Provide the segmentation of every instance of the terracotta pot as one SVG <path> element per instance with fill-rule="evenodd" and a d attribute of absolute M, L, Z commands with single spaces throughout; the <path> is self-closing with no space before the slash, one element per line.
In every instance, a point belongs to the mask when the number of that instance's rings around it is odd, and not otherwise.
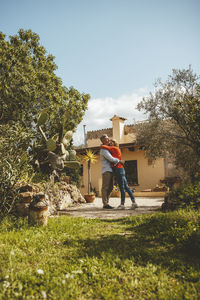
<path fill-rule="evenodd" d="M 121 196 L 121 195 L 120 191 L 113 191 L 112 190 L 111 197 L 115 197 L 120 198 Z"/>
<path fill-rule="evenodd" d="M 84 197 L 87 203 L 92 203 L 95 199 L 95 195 L 93 194 L 88 194 L 84 195 Z"/>
<path fill-rule="evenodd" d="M 44 206 L 42 207 L 30 207 L 29 212 L 29 223 L 35 225 L 47 225 L 48 219 L 48 214 L 49 216 L 48 210 L 48 206 Z"/>
<path fill-rule="evenodd" d="M 16 211 L 19 216 L 25 217 L 29 215 L 29 209 L 30 203 L 24 202 L 19 202 L 17 203 L 16 204 Z"/>

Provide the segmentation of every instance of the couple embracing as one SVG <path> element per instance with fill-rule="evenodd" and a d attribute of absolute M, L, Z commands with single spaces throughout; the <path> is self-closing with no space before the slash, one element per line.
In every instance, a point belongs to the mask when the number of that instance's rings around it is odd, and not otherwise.
<path fill-rule="evenodd" d="M 116 209 L 125 209 L 125 192 L 127 192 L 131 198 L 132 204 L 131 209 L 134 209 L 138 207 L 135 201 L 135 198 L 131 190 L 128 185 L 125 174 L 124 165 L 124 161 L 121 160 L 121 152 L 117 144 L 114 140 L 110 140 L 108 136 L 105 133 L 100 139 L 102 143 L 100 152 L 102 167 L 102 200 L 104 209 L 112 209 L 113 207 L 109 205 L 109 196 L 112 191 L 113 187 L 113 175 L 114 175 L 118 183 L 121 195 L 121 204 Z"/>

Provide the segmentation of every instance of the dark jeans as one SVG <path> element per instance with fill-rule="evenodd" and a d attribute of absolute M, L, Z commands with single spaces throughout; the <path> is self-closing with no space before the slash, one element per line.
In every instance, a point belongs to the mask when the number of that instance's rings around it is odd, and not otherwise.
<path fill-rule="evenodd" d="M 135 198 L 130 188 L 129 188 L 125 174 L 125 172 L 124 168 L 118 168 L 114 167 L 113 170 L 113 172 L 116 178 L 117 182 L 118 183 L 121 194 L 121 204 L 124 205 L 125 201 L 125 193 L 126 191 L 129 195 L 133 203 L 135 202 Z"/>

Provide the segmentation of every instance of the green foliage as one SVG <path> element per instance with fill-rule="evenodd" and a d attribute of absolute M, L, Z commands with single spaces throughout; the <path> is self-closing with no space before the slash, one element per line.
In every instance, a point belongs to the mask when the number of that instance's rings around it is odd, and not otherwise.
<path fill-rule="evenodd" d="M 200 250 L 200 211 L 196 211 L 188 209 L 183 209 L 175 212 L 167 213 L 164 218 L 162 214 L 158 214 L 158 215 L 149 219 L 148 224 L 146 222 L 145 226 L 139 226 L 138 230 L 142 231 L 143 229 L 145 232 L 145 234 L 149 235 L 154 241 L 158 241 L 164 245 L 172 244 L 175 249 L 187 254 L 188 252 L 192 255 L 197 255 L 199 258 Z M 149 227 L 149 229 L 146 228 Z"/>
<path fill-rule="evenodd" d="M 175 205 L 174 206 L 178 208 L 178 207 L 183 208 L 189 206 L 196 208 L 197 208 L 200 202 L 200 181 L 199 181 L 195 183 L 185 183 L 184 186 L 180 186 L 180 187 L 169 192 L 167 196 L 169 202 L 171 202 Z"/>
<path fill-rule="evenodd" d="M 35 155 L 35 160 L 38 162 L 40 169 L 38 169 L 39 173 L 41 170 L 41 166 L 43 166 L 43 171 L 50 174 L 53 170 L 61 172 L 65 167 L 70 168 L 80 168 L 80 164 L 76 156 L 76 151 L 72 149 L 72 140 L 73 132 L 69 131 L 65 132 L 64 125 L 65 119 L 62 120 L 63 124 L 61 124 L 61 130 L 55 134 L 51 137 L 47 139 L 46 135 L 41 126 L 45 124 L 48 118 L 48 111 L 46 110 L 39 113 L 38 123 L 38 127 L 43 139 L 42 139 L 39 147 L 37 146 L 38 151 L 36 157 Z M 46 152 L 46 156 L 44 157 L 41 156 L 41 152 L 44 153 Z M 36 176 L 34 176 L 34 180 L 38 177 L 36 173 Z M 58 172 L 57 175 L 58 177 Z"/>
<path fill-rule="evenodd" d="M 48 119 L 48 114 L 47 109 L 44 109 L 39 115 L 37 122 L 38 126 L 41 126 L 45 124 Z"/>
<path fill-rule="evenodd" d="M 182 211 L 163 214 L 143 215 L 114 220 L 103 220 L 66 217 L 50 218 L 46 228 L 30 227 L 25 220 L 5 219 L 0 226 L 0 246 L 1 265 L 0 280 L 0 298 L 5 299 L 33 298 L 42 299 L 147 299 L 199 299 L 200 285 L 199 244 L 200 222 L 200 211 L 194 211 L 180 210 Z"/>
<path fill-rule="evenodd" d="M 32 156 L 37 157 L 38 153 L 41 161 L 47 158 L 46 146 L 49 151 L 58 151 L 58 156 L 65 151 L 66 157 L 68 158 L 68 152 L 62 147 L 61 151 L 56 146 L 56 141 L 62 144 L 63 135 L 66 134 L 65 141 L 65 146 L 71 148 L 72 141 L 70 143 L 68 137 L 72 138 L 72 134 L 76 127 L 82 119 L 90 96 L 87 94 L 82 94 L 72 87 L 68 89 L 62 85 L 61 79 L 55 75 L 55 71 L 57 67 L 55 63 L 53 55 L 48 55 L 44 47 L 40 45 L 38 35 L 30 30 L 26 30 L 20 29 L 18 33 L 7 40 L 4 34 L 0 31 L 0 140 L 0 155 L 1 159 L 0 164 L 0 203 L 1 215 L 5 215 L 11 211 L 16 198 L 14 187 L 17 181 L 27 177 L 31 178 L 29 171 L 32 170 L 31 165 Z M 33 179 L 37 181 L 40 178 L 44 179 L 45 175 L 41 175 L 41 171 L 38 167 L 38 160 L 36 157 L 35 162 L 37 166 Z M 41 141 L 41 133 L 45 141 Z M 57 140 L 52 138 L 57 134 Z M 54 163 L 57 158 L 54 154 Z"/>
<path fill-rule="evenodd" d="M 20 29 L 18 33 L 7 40 L 5 35 L 0 32 L 0 66 L 1 70 L 0 75 L 0 99 L 1 107 L 0 124 L 5 124 L 20 121 L 23 128 L 30 128 L 35 132 L 38 112 L 44 111 L 39 118 L 40 126 L 47 120 L 47 116 L 44 110 L 48 108 L 49 114 L 49 122 L 45 122 L 45 132 L 47 132 L 47 138 L 52 134 L 60 132 L 63 125 L 65 130 L 73 130 L 79 124 L 83 117 L 84 113 L 87 108 L 87 103 L 90 97 L 88 94 L 82 94 L 72 87 L 68 89 L 62 85 L 62 81 L 55 73 L 57 67 L 54 61 L 54 57 L 46 52 L 45 48 L 39 43 L 39 36 L 30 30 L 26 30 Z M 35 139 L 40 139 L 40 136 L 36 133 Z"/>
<path fill-rule="evenodd" d="M 50 138 L 50 139 L 47 140 L 46 145 L 48 150 L 50 151 L 54 151 L 56 148 L 56 142 L 54 140 Z"/>
<path fill-rule="evenodd" d="M 67 141 L 72 139 L 73 135 L 73 131 L 67 131 L 64 136 L 64 140 L 67 144 L 68 145 Z"/>
<path fill-rule="evenodd" d="M 65 175 L 69 176 L 69 183 L 75 185 L 79 188 L 80 188 L 81 184 L 80 168 L 80 164 L 77 160 L 78 165 L 77 163 L 76 165 L 72 167 L 68 165 L 68 162 L 66 162 L 67 164 L 64 169 Z M 70 161 L 69 163 L 71 163 Z M 72 163 L 74 163 L 73 161 Z"/>
<path fill-rule="evenodd" d="M 41 184 L 45 182 L 48 183 L 49 181 L 49 174 L 47 174 L 41 171 L 41 169 L 37 169 L 39 170 L 34 171 L 31 178 L 31 182 L 34 183 L 41 183 Z"/>
<path fill-rule="evenodd" d="M 76 151 L 72 149 L 70 149 L 69 152 L 69 160 L 73 161 L 74 160 L 76 159 Z"/>
<path fill-rule="evenodd" d="M 24 130 L 17 122 L 14 126 L 4 125 L 0 125 L 0 133 L 1 131 L 0 140 L 0 158 L 1 156 L 0 165 L 0 212 L 1 210 L 0 216 L 3 217 L 11 211 L 16 199 L 16 192 L 14 188 L 15 184 L 20 180 L 26 180 L 30 176 L 32 169 L 30 166 L 31 157 L 26 150 L 32 138 L 32 136 L 30 132 Z"/>
<path fill-rule="evenodd" d="M 0 31 L 0 100 L 0 125 L 4 125 L 8 124 L 13 127 L 18 121 L 25 135 L 27 131 L 32 132 L 32 138 L 23 150 L 25 151 L 29 150 L 36 158 L 38 151 L 43 150 L 41 157 L 45 156 L 45 148 L 51 151 L 61 150 L 56 148 L 56 141 L 62 143 L 63 136 L 66 132 L 65 145 L 71 147 L 67 135 L 71 140 L 73 132 L 82 119 L 90 96 L 87 94 L 82 94 L 72 87 L 68 89 L 62 85 L 61 79 L 55 75 L 55 71 L 57 67 L 54 61 L 54 57 L 46 52 L 45 48 L 39 43 L 39 36 L 30 30 L 26 30 L 20 29 L 17 35 L 11 36 L 7 40 L 4 34 Z M 57 141 L 52 139 L 57 134 Z M 41 141 L 41 134 L 41 133 L 45 141 Z"/>
<path fill-rule="evenodd" d="M 184 176 L 188 175 L 191 180 L 197 180 L 200 176 L 199 170 L 200 164 L 200 87 L 199 78 L 190 68 L 186 70 L 173 70 L 173 73 L 165 83 L 158 81 L 155 86 L 155 93 L 150 93 L 149 97 L 144 98 L 138 105 L 138 110 L 144 110 L 148 117 L 148 122 L 138 125 L 137 138 L 137 144 L 145 145 L 147 156 L 156 159 L 157 157 L 170 156 L 174 159 L 177 167 L 185 172 Z"/>

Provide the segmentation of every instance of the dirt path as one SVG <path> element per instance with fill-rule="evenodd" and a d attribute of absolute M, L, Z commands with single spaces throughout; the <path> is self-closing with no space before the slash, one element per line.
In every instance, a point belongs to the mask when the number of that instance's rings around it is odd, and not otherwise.
<path fill-rule="evenodd" d="M 106 210 L 102 208 L 102 199 L 97 197 L 93 203 L 81 204 L 78 206 L 71 207 L 64 211 L 59 211 L 58 214 L 61 215 L 69 215 L 75 217 L 82 217 L 96 219 L 96 218 L 103 219 L 114 219 L 121 218 L 134 215 L 145 214 L 150 214 L 154 213 L 160 209 L 163 202 L 165 198 L 161 198 L 155 197 L 156 198 L 146 197 L 136 197 L 136 201 L 139 207 L 137 209 L 133 210 L 130 209 L 131 205 L 131 201 L 127 197 L 125 205 L 125 210 L 117 210 L 116 207 L 120 204 L 120 198 L 110 198 L 109 204 L 116 208 L 114 209 L 110 210 Z"/>

